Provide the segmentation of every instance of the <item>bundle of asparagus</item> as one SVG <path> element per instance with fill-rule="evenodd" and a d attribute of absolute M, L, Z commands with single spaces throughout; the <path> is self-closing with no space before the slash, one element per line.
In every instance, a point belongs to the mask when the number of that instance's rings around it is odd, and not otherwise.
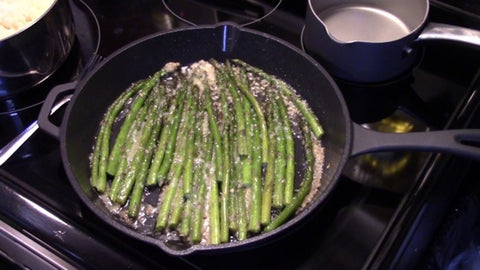
<path fill-rule="evenodd" d="M 250 236 L 275 229 L 292 217 L 312 191 L 315 170 L 321 170 L 322 165 L 316 162 L 316 148 L 320 147 L 320 140 L 323 130 L 313 112 L 294 90 L 283 81 L 240 60 L 236 59 L 222 63 L 213 60 L 197 62 L 185 68 L 175 63 L 170 63 L 150 77 L 135 83 L 122 94 L 108 109 L 100 125 L 91 157 L 91 185 L 100 194 L 106 193 L 111 201 L 128 209 L 128 216 L 132 219 L 137 218 L 145 191 L 154 188 L 162 188 L 157 211 L 156 231 L 175 230 L 186 240 L 194 244 L 200 243 L 215 244 L 244 239 Z M 295 153 L 296 139 L 303 150 L 302 164 L 297 164 Z M 297 170 L 302 170 L 300 184 L 295 184 Z M 113 125 L 120 125 L 118 135 L 112 136 Z"/>

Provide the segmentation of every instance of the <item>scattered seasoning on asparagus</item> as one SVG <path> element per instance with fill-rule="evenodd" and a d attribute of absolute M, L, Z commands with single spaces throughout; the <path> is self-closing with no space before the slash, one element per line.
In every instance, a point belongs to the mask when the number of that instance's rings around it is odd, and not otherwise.
<path fill-rule="evenodd" d="M 286 206 L 264 229 L 265 232 L 271 231 L 281 225 L 285 222 L 299 209 L 307 195 L 310 193 L 312 187 L 311 186 L 314 178 L 315 162 L 314 147 L 311 132 L 306 126 L 306 124 L 303 125 L 304 136 L 305 158 L 305 163 L 304 178 L 298 191 L 291 203 Z"/>
<path fill-rule="evenodd" d="M 287 108 L 284 99 L 282 94 L 278 101 L 279 116 L 283 122 L 282 124 L 285 143 L 285 157 L 286 161 L 285 168 L 285 175 L 284 198 L 284 205 L 290 204 L 293 198 L 294 191 L 295 171 L 295 146 L 293 134 L 291 124 L 288 118 L 287 112 Z"/>
<path fill-rule="evenodd" d="M 109 157 L 107 172 L 114 176 L 117 172 L 117 168 L 121 157 L 120 153 L 125 144 L 127 135 L 131 127 L 137 116 L 137 112 L 142 108 L 144 102 L 153 88 L 159 78 L 163 73 L 162 71 L 156 73 L 152 78 L 142 83 L 141 88 L 138 93 L 131 107 L 130 111 L 127 115 L 117 136 L 112 150 Z"/>
<path fill-rule="evenodd" d="M 261 221 L 261 225 L 265 225 L 269 223 L 271 219 L 271 211 L 274 181 L 275 181 L 275 165 L 274 167 L 275 159 L 275 148 L 276 140 L 274 132 L 274 126 L 270 124 L 268 129 L 269 135 L 269 141 L 267 157 L 267 166 L 265 170 L 265 174 L 262 195 Z M 274 113 L 272 110 L 272 106 L 269 106 L 269 110 L 268 119 L 270 123 L 272 123 Z"/>
<path fill-rule="evenodd" d="M 201 60 L 183 68 L 179 63 L 168 63 L 159 71 L 147 78 L 134 83 L 120 95 L 107 110 L 99 126 L 91 156 L 91 185 L 100 195 L 100 200 L 126 223 L 153 237 L 179 238 L 188 245 L 217 244 L 243 240 L 279 227 L 312 202 L 322 185 L 321 180 L 324 160 L 321 139 L 324 131 L 312 110 L 293 88 L 278 78 L 237 59 L 221 62 L 211 59 L 207 61 Z M 304 151 L 296 157 L 295 140 L 300 140 Z M 295 172 L 300 170 L 303 178 L 295 180 Z M 154 201 L 148 196 L 156 196 Z"/>
<path fill-rule="evenodd" d="M 250 209 L 249 226 L 248 230 L 255 234 L 259 232 L 261 228 L 261 213 L 262 191 L 262 169 L 261 146 L 259 142 L 260 140 L 260 132 L 258 128 L 254 128 L 253 134 L 253 138 L 254 144 L 253 143 L 252 164 L 252 173 L 250 201 Z M 252 116 L 256 122 L 256 116 Z"/>
<path fill-rule="evenodd" d="M 110 141 L 111 131 L 115 120 L 129 98 L 145 85 L 143 80 L 134 84 L 125 91 L 122 94 L 108 109 L 101 123 L 100 131 L 96 140 L 96 144 L 94 150 L 92 164 L 92 175 L 91 182 L 93 187 L 100 193 L 105 192 L 107 184 L 107 167 L 110 150 Z"/>

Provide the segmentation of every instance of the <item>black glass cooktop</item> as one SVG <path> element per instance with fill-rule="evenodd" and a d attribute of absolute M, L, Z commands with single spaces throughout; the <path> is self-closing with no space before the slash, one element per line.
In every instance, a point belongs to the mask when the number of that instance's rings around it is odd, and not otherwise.
<path fill-rule="evenodd" d="M 84 206 L 71 187 L 63 170 L 58 141 L 41 131 L 33 135 L 19 151 L 0 168 L 0 250 L 4 261 L 33 269 L 40 264 L 46 268 L 125 269 L 405 269 L 413 269 L 417 266 L 439 269 L 448 264 L 447 256 L 438 250 L 445 250 L 445 234 L 451 227 L 442 228 L 443 218 L 455 223 L 451 213 L 456 204 L 466 206 L 465 197 L 474 198 L 479 187 L 468 180 L 476 175 L 475 162 L 446 155 L 404 152 L 362 156 L 351 160 L 337 186 L 325 204 L 293 231 L 261 246 L 252 246 L 247 249 L 208 255 L 170 256 L 159 249 L 124 235 L 105 224 Z M 429 130 L 451 128 L 480 127 L 478 118 L 480 50 L 447 43 L 430 43 L 424 47 L 419 64 L 403 77 L 383 84 L 365 86 L 337 81 L 346 100 L 353 120 L 373 128 L 386 129 L 399 123 L 408 125 L 414 130 Z M 230 21 L 277 36 L 301 48 L 306 1 L 283 0 L 241 1 L 187 0 L 175 1 L 71 0 L 78 25 L 93 25 L 77 32 L 77 45 L 82 59 L 95 52 L 104 57 L 132 41 L 157 32 L 196 25 Z M 4 145 L 36 118 L 43 99 L 22 99 L 11 100 L 17 107 L 7 106 L 0 113 L 0 140 Z M 463 11 L 464 5 L 450 5 L 449 1 L 431 1 L 431 19 L 437 22 L 456 23 L 480 30 L 480 19 Z M 81 60 L 63 70 L 69 76 L 61 76 L 57 84 L 77 79 L 86 61 Z M 460 248 L 449 253 L 452 260 L 461 252 Z M 61 122 L 61 111 L 54 116 L 56 122 Z M 438 262 L 439 254 L 443 254 L 444 261 Z M 99 34 L 95 26 L 98 21 Z"/>

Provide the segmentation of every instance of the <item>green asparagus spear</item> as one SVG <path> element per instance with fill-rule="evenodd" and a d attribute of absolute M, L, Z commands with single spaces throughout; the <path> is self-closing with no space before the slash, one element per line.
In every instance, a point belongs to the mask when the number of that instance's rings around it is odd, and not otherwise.
<path fill-rule="evenodd" d="M 213 140 L 208 129 L 208 115 L 205 113 L 200 117 L 202 125 L 202 141 L 200 145 L 199 158 L 200 161 L 198 165 L 195 170 L 194 179 L 195 185 L 198 191 L 198 195 L 196 194 L 193 212 L 192 223 L 192 243 L 199 243 L 202 239 L 202 230 L 203 218 L 205 209 L 207 185 L 207 173 L 210 169 L 207 165 L 207 160 L 211 157 L 213 145 Z"/>
<path fill-rule="evenodd" d="M 247 155 L 243 157 L 242 162 L 242 177 L 241 182 L 244 187 L 248 187 L 251 185 L 252 175 L 252 164 L 253 142 L 253 129 L 254 129 L 251 112 L 250 103 L 244 99 L 244 105 L 245 119 L 246 135 L 245 133 L 246 143 Z"/>
<path fill-rule="evenodd" d="M 172 201 L 174 200 L 176 194 L 180 192 L 182 193 L 182 197 L 177 200 L 183 203 L 183 188 L 180 179 L 182 176 L 186 152 L 187 152 L 186 145 L 188 138 L 189 130 L 193 124 L 193 116 L 196 112 L 192 109 L 194 101 L 188 84 L 183 80 L 183 89 L 181 93 L 183 97 L 187 93 L 187 100 L 180 104 L 178 118 L 176 118 L 176 130 L 170 134 L 169 141 L 165 154 L 166 158 L 160 168 L 158 175 L 159 179 L 165 179 L 168 173 L 171 175 L 169 185 L 157 219 L 156 228 L 158 230 L 164 229 L 167 224 Z M 176 212 L 176 218 L 180 216 L 181 211 L 174 210 Z M 166 161 L 168 165 L 164 165 Z M 185 106 L 185 109 L 180 109 Z M 173 223 L 177 223 L 175 220 Z"/>
<path fill-rule="evenodd" d="M 176 190 L 172 203 L 168 220 L 168 227 L 175 229 L 176 229 L 178 225 L 180 222 L 185 205 L 186 200 L 185 199 L 183 192 L 183 186 L 184 182 L 180 179 L 179 184 Z"/>
<path fill-rule="evenodd" d="M 304 179 L 302 182 L 299 190 L 293 199 L 291 203 L 286 206 L 279 214 L 275 219 L 270 222 L 264 229 L 265 232 L 271 231 L 286 222 L 299 208 L 303 202 L 305 198 L 309 193 L 311 189 L 313 178 L 315 159 L 313 148 L 313 144 L 312 137 L 310 133 L 311 131 L 306 124 L 303 124 L 304 144 L 305 152 L 306 166 L 304 174 Z"/>
<path fill-rule="evenodd" d="M 200 163 L 195 164 L 194 159 L 200 156 L 200 146 L 202 142 L 202 112 L 199 110 L 197 102 L 194 102 L 193 113 L 194 111 L 193 122 L 193 129 L 191 134 L 187 140 L 186 156 L 187 160 L 185 163 L 184 174 L 183 192 L 186 200 L 180 230 L 180 234 L 184 237 L 191 236 L 193 227 L 192 222 L 194 214 L 194 205 L 198 198 L 198 190 L 194 189 L 198 186 L 199 171 L 202 171 Z M 193 98 L 198 98 L 198 95 Z"/>
<path fill-rule="evenodd" d="M 149 143 L 152 139 L 151 136 L 157 122 L 160 107 L 157 101 L 159 97 L 158 88 L 155 88 L 151 93 L 147 100 L 146 115 L 144 123 L 142 125 L 138 141 L 136 141 L 132 150 L 132 152 L 127 154 L 135 156 L 128 166 L 128 168 L 117 195 L 114 201 L 124 206 L 136 181 L 140 181 L 138 178 L 143 176 L 139 174 L 142 170 L 142 166 L 147 163 L 145 160 L 148 151 Z"/>
<path fill-rule="evenodd" d="M 92 186 L 100 193 L 105 192 L 107 184 L 107 165 L 110 148 L 111 130 L 116 118 L 128 99 L 143 87 L 145 83 L 144 81 L 140 81 L 134 84 L 121 94 L 107 110 L 101 124 L 100 131 L 96 143 L 92 160 L 92 180 L 91 178 Z"/>
<path fill-rule="evenodd" d="M 182 144 L 176 147 L 180 152 L 181 156 L 178 158 L 178 162 L 182 162 L 184 166 L 182 177 L 183 178 L 177 190 L 176 195 L 169 222 L 169 227 L 176 227 L 180 221 L 184 206 L 186 196 L 184 192 L 186 188 L 183 186 L 187 185 L 191 185 L 191 180 L 193 176 L 193 152 L 195 128 L 195 121 L 197 113 L 197 108 L 193 93 L 190 93 L 187 99 L 187 106 L 185 110 L 185 115 L 179 133 L 176 140 L 182 142 Z"/>
<path fill-rule="evenodd" d="M 91 159 L 91 177 L 90 182 L 92 186 L 97 192 L 102 193 L 105 191 L 107 185 L 106 172 L 102 174 L 106 175 L 101 176 L 99 169 L 101 165 L 102 156 L 105 157 L 102 153 L 102 142 L 105 135 L 105 131 L 106 127 L 104 123 L 105 120 L 102 120 L 100 128 L 96 138 L 95 139 L 95 144 Z"/>
<path fill-rule="evenodd" d="M 268 145 L 268 133 L 266 121 L 260 104 L 252 93 L 249 87 L 246 72 L 244 69 L 240 68 L 239 71 L 239 76 L 234 76 L 236 84 L 243 94 L 253 107 L 257 116 L 258 128 L 260 128 L 261 135 L 262 153 L 262 161 L 265 165 L 267 161 Z"/>
<path fill-rule="evenodd" d="M 285 135 L 283 129 L 283 122 L 280 116 L 280 110 L 278 104 L 278 102 L 275 97 L 272 97 L 270 102 L 273 108 L 273 112 L 274 114 L 272 118 L 276 139 L 275 151 L 276 155 L 274 164 L 275 168 L 275 174 L 274 188 L 272 198 L 272 206 L 278 209 L 284 206 L 285 175 L 286 163 L 286 148 Z"/>
<path fill-rule="evenodd" d="M 232 96 L 236 126 L 237 138 L 238 136 L 237 142 L 238 154 L 241 156 L 246 156 L 248 153 L 246 141 L 246 130 L 245 117 L 243 109 L 243 105 L 242 99 L 237 90 L 235 86 L 235 80 L 229 72 L 226 72 L 226 69 L 220 66 L 216 68 L 220 84 L 222 84 L 222 88 L 228 89 L 229 93 Z"/>
<path fill-rule="evenodd" d="M 266 73 L 262 70 L 258 68 L 252 66 L 238 59 L 235 59 L 234 62 L 261 76 L 267 80 L 271 82 L 287 97 L 292 101 L 305 118 L 309 125 L 316 138 L 319 138 L 323 135 L 324 131 L 317 118 L 311 110 L 286 84 L 286 83 L 279 79 L 274 76 L 270 75 Z"/>
<path fill-rule="evenodd" d="M 159 208 L 159 212 L 155 226 L 155 230 L 160 231 L 166 228 L 168 221 L 169 215 L 171 211 L 172 205 L 177 193 L 182 190 L 181 183 L 182 171 L 184 166 L 183 161 L 184 156 L 185 152 L 185 146 L 184 148 L 185 139 L 181 139 L 177 142 L 178 148 L 176 152 L 175 151 L 176 156 L 174 160 L 171 165 L 171 169 L 169 172 L 169 178 L 170 180 L 166 188 L 165 195 L 161 203 L 161 207 Z"/>
<path fill-rule="evenodd" d="M 202 180 L 199 184 L 198 189 L 198 193 L 196 202 L 193 208 L 194 212 L 193 211 L 192 224 L 192 233 L 191 240 L 193 244 L 201 243 L 202 237 L 203 218 L 205 206 L 205 198 L 207 187 L 206 183 L 203 178 Z"/>
<path fill-rule="evenodd" d="M 163 160 L 156 177 L 159 185 L 163 184 L 169 172 L 173 159 L 178 132 L 182 118 L 183 112 L 185 105 L 183 101 L 185 97 L 187 91 L 185 82 L 184 87 L 180 94 L 180 103 L 174 114 L 172 126 L 169 135 L 167 143 Z M 192 98 L 187 98 L 187 102 L 186 106 L 189 108 L 192 102 Z"/>
<path fill-rule="evenodd" d="M 287 114 L 286 106 L 282 97 L 281 96 L 278 100 L 279 115 L 283 122 L 283 132 L 285 140 L 285 156 L 286 160 L 285 171 L 285 182 L 284 203 L 285 205 L 290 204 L 293 198 L 294 187 L 295 171 L 295 150 L 293 134 L 291 126 L 290 120 Z"/>
<path fill-rule="evenodd" d="M 162 185 L 169 170 L 171 164 L 175 146 L 175 142 L 183 111 L 184 106 L 185 90 L 181 90 L 176 96 L 174 103 L 170 107 L 167 122 L 162 131 L 160 137 L 157 147 L 157 151 L 152 162 L 147 180 L 147 185 Z"/>
<path fill-rule="evenodd" d="M 158 231 L 164 230 L 166 228 L 170 211 L 171 205 L 177 191 L 177 188 L 179 184 L 183 168 L 183 164 L 175 162 L 172 165 L 171 178 L 166 189 L 166 193 L 161 203 L 161 207 L 159 208 L 159 212 L 155 226 L 155 230 Z"/>
<path fill-rule="evenodd" d="M 231 146 L 229 133 L 230 129 L 228 123 L 225 127 L 223 137 L 223 172 L 224 178 L 221 184 L 221 189 L 220 208 L 220 242 L 227 242 L 229 238 L 229 206 L 231 170 L 231 163 L 230 150 Z"/>
<path fill-rule="evenodd" d="M 119 162 L 117 172 L 114 177 L 111 186 L 109 193 L 109 197 L 111 201 L 116 202 L 119 193 L 126 175 L 128 166 L 132 161 L 133 157 L 132 153 L 132 149 L 134 146 L 136 141 L 139 140 L 143 124 L 143 121 L 147 111 L 146 107 L 142 107 L 137 116 L 134 122 L 133 120 L 132 127 L 127 134 L 125 140 L 126 140 L 123 151 L 119 155 Z"/>
<path fill-rule="evenodd" d="M 188 197 L 190 198 L 185 198 L 185 205 L 183 209 L 183 213 L 181 225 L 179 230 L 179 234 L 183 237 L 187 237 L 191 235 L 191 226 L 193 206 L 193 201 L 192 197 Z"/>
<path fill-rule="evenodd" d="M 194 164 L 194 157 L 195 151 L 196 146 L 201 138 L 200 129 L 201 127 L 196 126 L 197 120 L 198 111 L 198 106 L 194 96 L 193 100 L 192 109 L 190 119 L 190 123 L 188 123 L 188 126 L 191 127 L 187 136 L 186 149 L 186 156 L 184 173 L 183 178 L 184 183 L 183 188 L 184 195 L 187 199 L 191 196 L 193 180 Z"/>
<path fill-rule="evenodd" d="M 274 167 L 275 153 L 275 144 L 276 142 L 274 134 L 274 127 L 271 125 L 268 126 L 269 138 L 269 145 L 268 149 L 269 149 L 267 157 L 267 165 L 265 174 L 264 185 L 262 193 L 262 200 L 261 223 L 263 225 L 269 224 L 271 217 L 271 212 L 272 196 L 274 181 L 274 171 L 275 165 Z M 268 117 L 269 123 L 272 123 L 273 111 L 270 111 Z"/>
<path fill-rule="evenodd" d="M 231 154 L 230 152 L 232 147 L 231 138 L 231 132 L 232 127 L 231 122 L 230 111 L 228 105 L 227 97 L 225 89 L 221 89 L 220 92 L 221 107 L 222 117 L 222 135 L 223 157 L 223 162 L 222 166 L 223 174 L 223 180 L 221 184 L 220 211 L 220 242 L 229 242 L 229 218 L 231 209 L 229 208 L 230 204 L 230 196 L 231 174 Z"/>
<path fill-rule="evenodd" d="M 253 138 L 252 169 L 251 201 L 250 206 L 249 231 L 257 234 L 260 230 L 261 211 L 262 203 L 262 165 L 260 137 L 260 132 L 258 128 L 254 128 Z M 255 114 L 253 117 L 254 122 L 256 117 Z"/>
<path fill-rule="evenodd" d="M 238 143 L 238 138 L 236 130 L 235 131 L 236 126 L 234 121 L 232 120 L 228 135 L 231 142 L 230 153 L 230 180 L 228 201 L 228 205 L 229 211 L 228 210 L 229 221 L 228 223 L 230 231 L 235 232 L 238 230 L 237 213 L 237 202 L 236 193 L 239 186 L 241 182 L 240 158 L 238 152 L 238 148 L 234 146 Z"/>
<path fill-rule="evenodd" d="M 156 149 L 152 162 L 149 168 L 149 172 L 147 178 L 146 185 L 149 186 L 158 185 L 157 173 L 161 165 L 164 158 L 165 152 L 166 147 L 171 129 L 174 122 L 175 117 L 178 112 L 178 105 L 175 103 L 170 106 L 168 112 L 169 118 L 168 116 L 166 120 L 164 125 L 161 131 L 159 139 L 155 149 Z M 179 97 L 177 95 L 177 100 Z"/>
<path fill-rule="evenodd" d="M 212 156 L 208 160 L 212 162 L 213 157 L 215 162 L 211 166 L 215 169 L 213 174 L 210 169 L 207 174 L 207 178 L 209 185 L 209 205 L 210 243 L 212 244 L 216 244 L 220 243 L 220 214 L 219 209 L 218 186 L 217 181 L 218 177 L 223 177 L 222 165 L 223 159 L 223 153 L 221 141 L 221 137 L 213 110 L 213 107 L 211 97 L 211 92 L 207 84 L 205 87 L 205 105 L 209 121 L 210 133 L 213 139 L 213 143 L 214 151 Z"/>
<path fill-rule="evenodd" d="M 129 202 L 128 215 L 132 218 L 137 217 L 140 209 L 142 199 L 149 166 L 151 161 L 160 131 L 162 128 L 162 117 L 156 117 L 152 130 L 151 136 L 148 143 L 147 149 L 145 149 L 145 158 L 138 173 L 130 198 Z M 167 102 L 163 97 L 165 93 L 165 87 L 162 85 L 158 85 L 159 89 L 158 106 L 159 106 L 158 110 L 159 114 L 163 114 L 167 106 Z"/>
<path fill-rule="evenodd" d="M 122 150 L 126 141 L 127 134 L 136 118 L 137 112 L 142 108 L 143 104 L 149 93 L 155 85 L 164 71 L 156 72 L 148 81 L 146 81 L 142 88 L 138 93 L 132 105 L 129 113 L 127 114 L 118 134 L 111 152 L 109 158 L 107 170 L 109 174 L 114 175 L 116 174 L 118 165 L 121 157 L 120 153 Z"/>
<path fill-rule="evenodd" d="M 223 179 L 223 170 L 222 166 L 223 160 L 223 149 L 221 135 L 217 124 L 216 117 L 213 107 L 210 87 L 205 83 L 205 102 L 207 113 L 209 117 L 209 124 L 211 132 L 212 133 L 214 142 L 215 158 L 216 180 L 221 182 Z"/>
<path fill-rule="evenodd" d="M 238 231 L 237 236 L 238 240 L 245 240 L 248 236 L 248 215 L 245 197 L 245 191 L 244 187 L 238 187 L 237 194 L 236 192 L 237 203 L 237 207 Z"/>

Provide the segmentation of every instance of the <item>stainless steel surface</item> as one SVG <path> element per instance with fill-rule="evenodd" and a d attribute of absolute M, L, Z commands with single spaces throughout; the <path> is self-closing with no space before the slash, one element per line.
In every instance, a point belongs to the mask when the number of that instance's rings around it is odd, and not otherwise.
<path fill-rule="evenodd" d="M 399 18 L 392 14 L 380 9 L 360 6 L 356 7 L 352 6 L 321 13 L 319 15 L 323 20 L 327 28 L 329 34 L 335 39 L 340 42 L 366 41 L 377 42 L 382 42 L 394 40 L 402 37 L 410 32 L 410 30 L 406 24 Z M 374 27 L 382 25 L 377 29 Z"/>
<path fill-rule="evenodd" d="M 417 30 L 426 19 L 426 15 L 428 12 L 428 1 L 423 0 L 393 1 L 359 0 L 355 1 L 335 0 L 333 1 L 309 1 L 309 6 L 313 11 L 320 23 L 324 24 L 327 33 L 338 42 L 354 42 L 358 41 L 371 42 L 387 42 L 402 38 L 412 32 Z"/>
<path fill-rule="evenodd" d="M 47 12 L 34 23 L 30 26 L 14 35 L 1 40 L 0 41 L 0 97 L 11 96 L 20 91 L 31 87 L 38 84 L 43 81 L 56 71 L 66 59 L 73 45 L 75 38 L 74 24 L 72 13 L 70 7 L 69 0 L 56 0 Z"/>
<path fill-rule="evenodd" d="M 47 248 L 43 246 L 30 237 L 15 228 L 0 220 L 0 252 L 4 253 L 9 259 L 20 266 L 24 269 L 55 269 L 59 270 L 76 269 L 74 266 L 63 258 L 52 252 Z"/>
<path fill-rule="evenodd" d="M 34 121 L 21 133 L 10 142 L 1 149 L 0 150 L 0 166 L 4 164 L 32 135 L 37 131 L 39 127 L 38 125 L 38 121 Z M 51 115 L 55 112 L 65 104 L 70 101 L 72 95 L 69 95 L 60 100 L 51 110 Z"/>
<path fill-rule="evenodd" d="M 418 41 L 435 40 L 454 41 L 472 45 L 476 46 L 480 46 L 480 31 L 472 29 L 450 25 L 437 23 L 429 23 L 422 31 L 418 38 Z"/>
<path fill-rule="evenodd" d="M 308 0 L 304 36 L 305 49 L 324 65 L 330 73 L 336 77 L 349 81 L 363 83 L 375 83 L 390 80 L 400 76 L 409 71 L 417 63 L 420 52 L 417 43 L 427 40 L 444 40 L 455 41 L 472 45 L 480 46 L 480 31 L 451 25 L 430 23 L 427 19 L 429 12 L 429 0 L 391 1 L 359 0 L 354 1 L 338 0 L 323 1 L 317 0 Z"/>

